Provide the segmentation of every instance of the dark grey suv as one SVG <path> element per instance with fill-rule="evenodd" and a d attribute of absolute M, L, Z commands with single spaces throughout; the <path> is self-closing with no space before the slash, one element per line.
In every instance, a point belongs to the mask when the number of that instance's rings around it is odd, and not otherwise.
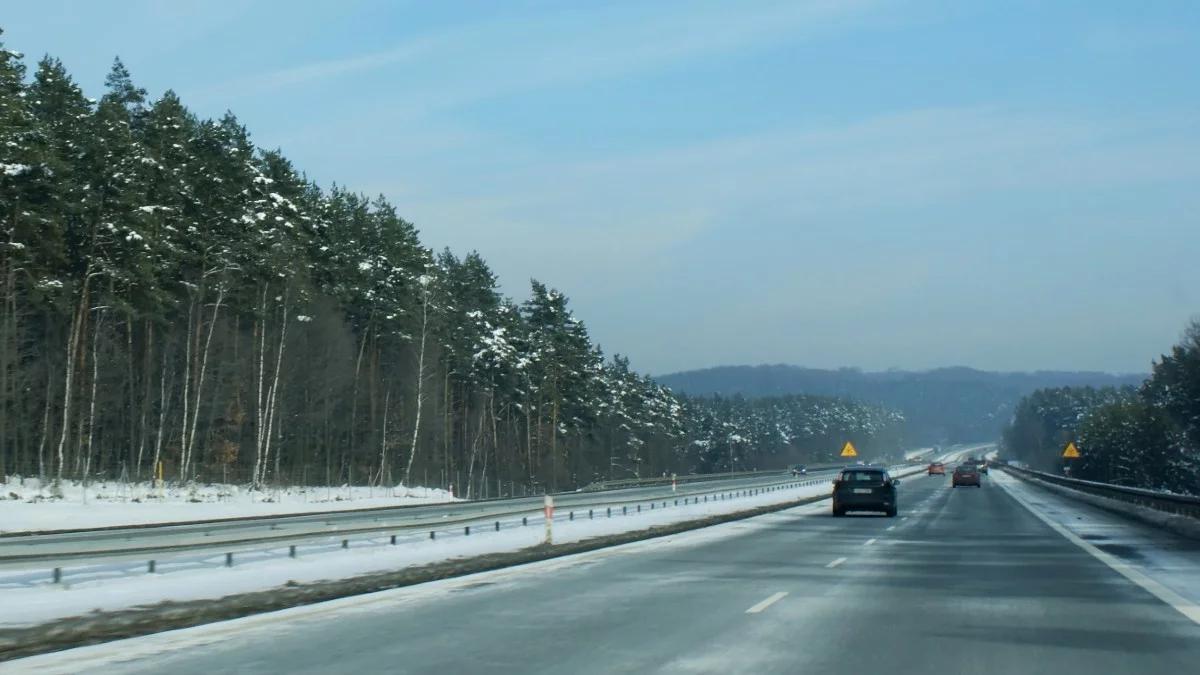
<path fill-rule="evenodd" d="M 897 513 L 896 489 L 900 480 L 892 478 L 884 467 L 873 465 L 846 467 L 834 482 L 833 489 L 832 512 L 835 517 L 843 516 L 850 511 L 874 511 L 883 512 L 890 517 L 894 517 Z"/>

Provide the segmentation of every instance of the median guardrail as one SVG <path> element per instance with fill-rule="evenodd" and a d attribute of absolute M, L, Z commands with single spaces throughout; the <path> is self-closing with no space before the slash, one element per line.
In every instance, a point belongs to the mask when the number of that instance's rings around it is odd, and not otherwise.
<path fill-rule="evenodd" d="M 731 479 L 791 475 L 791 469 L 762 470 L 701 474 L 669 475 L 640 478 L 619 479 L 593 482 L 581 489 L 586 492 L 669 485 Z M 836 470 L 846 466 L 847 462 L 807 465 L 808 473 Z"/>
<path fill-rule="evenodd" d="M 1167 513 L 1200 519 L 1200 497 L 1190 496 L 1073 478 L 1004 464 L 1003 469 L 1018 477 L 1030 478 L 1095 495 L 1138 505 Z"/>

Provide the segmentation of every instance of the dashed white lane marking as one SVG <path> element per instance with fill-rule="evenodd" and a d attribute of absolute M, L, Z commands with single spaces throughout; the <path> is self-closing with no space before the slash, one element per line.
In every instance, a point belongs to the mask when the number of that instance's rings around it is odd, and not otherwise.
<path fill-rule="evenodd" d="M 789 593 L 786 592 L 777 592 L 746 610 L 745 614 L 755 614 L 760 613 L 776 602 L 784 597 Z"/>
<path fill-rule="evenodd" d="M 868 540 L 862 545 L 866 546 L 869 546 L 874 544 L 877 540 L 876 538 L 872 538 Z"/>
<path fill-rule="evenodd" d="M 1133 566 L 1126 563 L 1077 536 L 1068 529 L 1042 513 L 1039 509 L 1011 490 L 1006 490 L 1009 496 L 1058 533 L 1132 582 L 1142 588 L 1173 608 L 1195 623 L 1200 624 L 1200 606 L 1151 578 Z"/>
<path fill-rule="evenodd" d="M 894 530 L 895 526 L 894 525 L 886 528 L 886 531 L 889 531 Z"/>
<path fill-rule="evenodd" d="M 837 567 L 843 563 L 848 559 L 844 557 L 839 557 L 826 565 L 826 567 L 831 569 Z"/>
<path fill-rule="evenodd" d="M 906 516 L 904 516 L 900 518 L 902 519 L 900 520 L 906 520 L 910 517 Z"/>

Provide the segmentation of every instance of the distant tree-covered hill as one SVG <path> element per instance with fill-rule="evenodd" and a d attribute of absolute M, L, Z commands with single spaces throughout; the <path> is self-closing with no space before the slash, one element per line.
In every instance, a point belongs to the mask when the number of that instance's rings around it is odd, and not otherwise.
<path fill-rule="evenodd" d="M 808 394 L 842 397 L 899 410 L 906 418 L 906 440 L 915 443 L 943 443 L 998 438 L 1021 397 L 1041 388 L 1060 387 L 1140 385 L 1146 376 L 1141 374 L 1116 375 L 1096 372 L 1050 371 L 1007 373 L 982 371 L 964 367 L 954 367 L 923 371 L 903 371 L 867 372 L 851 368 L 831 370 L 807 368 L 789 365 L 760 365 L 756 366 L 725 366 L 677 373 L 656 377 L 657 381 L 678 392 L 694 395 L 740 395 L 751 397 Z"/>

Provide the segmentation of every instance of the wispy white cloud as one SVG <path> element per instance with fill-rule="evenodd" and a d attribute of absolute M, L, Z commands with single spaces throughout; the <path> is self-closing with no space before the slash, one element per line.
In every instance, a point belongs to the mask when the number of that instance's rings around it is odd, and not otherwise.
<path fill-rule="evenodd" d="M 479 249 L 497 266 L 510 292 L 521 294 L 527 276 L 546 278 L 573 292 L 588 308 L 645 306 L 644 295 L 667 279 L 691 279 L 688 287 L 672 289 L 682 306 L 702 306 L 706 300 L 734 304 L 731 316 L 770 318 L 815 298 L 838 298 L 823 315 L 850 324 L 859 313 L 898 311 L 897 297 L 913 298 L 946 279 L 921 272 L 942 267 L 966 275 L 1000 245 L 1005 251 L 1024 236 L 1087 232 L 1088 239 L 1066 243 L 1081 251 L 1092 241 L 1120 241 L 1130 224 L 1119 219 L 1088 222 L 1087 202 L 1102 194 L 1200 181 L 1200 143 L 1185 119 L 1168 117 L 1135 122 L 990 107 L 920 109 L 843 123 L 751 134 L 586 162 L 545 162 L 500 174 L 461 176 L 456 182 L 426 171 L 406 172 L 377 189 L 401 196 L 402 210 L 422 226 L 430 244 Z M 1060 222 L 1012 222 L 1001 225 L 983 209 L 988 202 L 1026 203 L 1035 210 L 1064 197 L 1078 203 L 1080 214 Z M 1151 206 L 1137 225 L 1148 233 L 1178 226 Z M 758 257 L 778 258 L 780 249 L 791 249 L 802 274 L 784 264 L 754 265 Z M 1012 268 L 986 263 L 992 274 L 1015 274 Z M 649 331 L 665 328 L 657 317 L 644 317 Z M 752 296 L 736 299 L 742 287 L 757 289 Z M 1100 247 L 1101 255 L 1121 255 L 1120 249 Z M 841 277 L 842 262 L 854 268 Z M 932 230 L 921 219 L 938 224 Z"/>
<path fill-rule="evenodd" d="M 338 77 L 356 73 L 377 77 L 404 95 L 388 103 L 397 117 L 412 117 L 497 96 L 546 87 L 574 84 L 660 68 L 701 56 L 789 40 L 800 40 L 843 28 L 870 15 L 885 0 L 811 0 L 807 2 L 776 2 L 739 5 L 720 3 L 686 3 L 670 12 L 650 3 L 586 8 L 567 5 L 552 11 L 458 26 L 412 38 L 386 49 L 363 54 L 353 54 L 257 74 L 208 88 L 202 94 L 264 93 L 301 85 L 314 89 Z"/>

